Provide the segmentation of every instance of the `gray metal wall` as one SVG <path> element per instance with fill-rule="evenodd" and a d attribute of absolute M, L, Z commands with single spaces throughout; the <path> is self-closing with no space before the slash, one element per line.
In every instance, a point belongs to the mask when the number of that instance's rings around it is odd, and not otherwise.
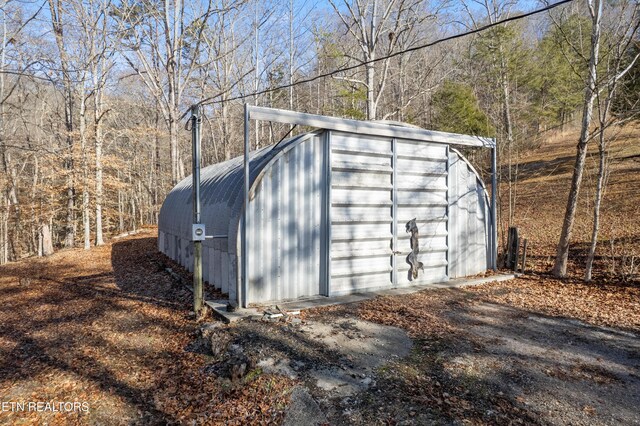
<path fill-rule="evenodd" d="M 373 289 L 445 281 L 447 277 L 447 192 L 448 146 L 421 142 L 338 133 L 331 133 L 331 140 L 331 267 L 330 294 L 335 295 Z M 420 247 L 419 259 L 425 266 L 416 279 L 410 276 L 407 257 L 411 251 L 410 236 L 405 230 L 406 223 L 413 218 L 417 219 Z"/>
<path fill-rule="evenodd" d="M 474 170 L 458 152 L 442 144 L 324 131 L 299 136 L 283 142 L 274 150 L 270 146 L 251 154 L 251 191 L 249 239 L 249 286 L 243 305 L 318 295 L 337 295 L 365 290 L 445 281 L 450 278 L 475 274 L 486 271 L 489 252 L 489 202 L 481 181 Z M 203 245 L 203 278 L 229 295 L 230 300 L 237 300 L 236 290 L 240 280 L 240 239 L 239 225 L 242 215 L 242 157 L 202 169 L 202 219 L 208 234 L 228 234 L 228 239 L 206 240 Z M 193 246 L 190 239 L 192 217 L 191 208 L 191 177 L 176 186 L 168 196 L 160 212 L 158 249 L 190 270 L 193 260 Z M 418 222 L 420 246 L 419 260 L 425 265 L 415 280 L 410 277 L 407 256 L 411 252 L 409 236 L 405 231 L 405 224 L 414 217 Z"/>
<path fill-rule="evenodd" d="M 477 173 L 457 150 L 451 150 L 449 161 L 449 217 L 449 277 L 453 278 L 474 275 L 484 271 L 490 267 L 490 205 L 487 193 Z"/>
<path fill-rule="evenodd" d="M 275 157 L 254 184 L 255 194 L 250 201 L 251 211 L 250 226 L 248 230 L 249 246 L 249 287 L 247 291 L 247 303 L 293 299 L 327 293 L 321 287 L 324 282 L 324 263 L 320 260 L 326 256 L 322 242 L 326 237 L 327 230 L 323 223 L 323 207 L 326 203 L 326 177 L 324 158 L 324 135 L 316 135 Z"/>
<path fill-rule="evenodd" d="M 228 235 L 228 238 L 203 241 L 203 279 L 229 295 L 230 300 L 237 300 L 236 291 L 239 278 L 239 227 L 243 206 L 243 160 L 241 156 L 227 161 L 203 168 L 201 172 L 201 185 L 202 221 L 206 226 L 207 235 Z M 159 224 L 159 250 L 191 271 L 193 266 L 193 245 L 191 241 L 192 207 L 192 179 L 190 175 L 174 187 L 167 196 L 160 211 Z M 268 169 L 267 165 L 284 152 L 314 136 L 313 132 L 285 140 L 274 149 L 270 146 L 251 153 L 250 167 L 251 171 L 250 181 L 254 184 L 263 174 L 263 170 Z"/>
<path fill-rule="evenodd" d="M 331 256 L 329 294 L 334 295 L 350 293 L 368 288 L 390 287 L 392 278 L 392 252 L 391 248 L 393 219 L 392 214 L 392 144 L 390 139 L 367 137 L 349 134 L 331 133 Z"/>
<path fill-rule="evenodd" d="M 402 252 L 397 257 L 397 286 L 442 282 L 447 280 L 447 257 L 448 241 L 447 218 L 448 146 L 421 142 L 398 140 L 396 144 L 397 150 L 397 165 L 396 170 L 397 182 L 397 226 L 398 246 L 397 251 Z M 419 232 L 419 259 L 424 265 L 424 271 L 419 271 L 416 280 L 409 276 L 410 268 L 407 257 L 411 251 L 410 242 L 410 234 L 406 232 L 406 223 L 415 217 Z"/>

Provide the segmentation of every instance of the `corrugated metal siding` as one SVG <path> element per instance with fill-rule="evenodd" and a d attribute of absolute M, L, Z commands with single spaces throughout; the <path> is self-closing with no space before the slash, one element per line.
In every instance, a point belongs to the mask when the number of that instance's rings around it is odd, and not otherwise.
<path fill-rule="evenodd" d="M 245 293 L 248 303 L 274 301 L 323 294 L 336 295 L 370 289 L 445 281 L 449 278 L 475 274 L 487 269 L 489 205 L 483 186 L 474 170 L 458 153 L 447 146 L 416 141 L 396 140 L 335 132 L 319 132 L 296 137 L 282 143 L 274 150 L 268 147 L 251 154 L 251 223 L 249 231 L 249 287 Z M 202 220 L 209 234 L 227 234 L 229 239 L 206 240 L 203 245 L 204 278 L 235 300 L 239 274 L 239 224 L 242 213 L 242 157 L 202 169 Z M 161 251 L 191 270 L 193 258 L 193 246 L 190 240 L 192 216 L 191 207 L 191 180 L 190 176 L 173 189 L 161 209 L 158 246 Z M 419 259 L 425 266 L 415 280 L 410 279 L 406 258 L 410 251 L 410 235 L 405 232 L 405 224 L 414 217 L 418 221 L 420 247 Z"/>
<path fill-rule="evenodd" d="M 291 148 L 272 161 L 269 168 L 256 183 L 255 195 L 250 202 L 252 219 L 249 231 L 249 287 L 246 298 L 249 303 L 292 299 L 320 294 L 321 290 L 321 252 L 321 237 L 323 225 L 321 221 L 322 206 L 325 202 L 326 167 L 323 161 L 324 137 L 316 136 Z"/>
<path fill-rule="evenodd" d="M 463 158 L 457 151 L 451 149 L 449 159 L 449 174 L 450 178 L 449 195 L 449 274 L 451 278 L 462 277 L 477 274 L 485 271 L 489 266 L 488 262 L 489 232 L 489 208 L 488 197 L 480 180 L 475 171 Z"/>
<path fill-rule="evenodd" d="M 396 140 L 397 158 L 396 172 L 397 180 L 397 252 L 397 285 L 402 286 L 447 281 L 447 271 L 447 172 L 448 168 L 447 161 L 448 150 L 447 146 L 412 141 Z M 406 232 L 406 224 L 415 217 L 419 232 L 419 253 L 418 260 L 424 264 L 424 271 L 420 270 L 416 279 L 411 278 L 407 257 L 411 251 L 410 234 Z"/>
<path fill-rule="evenodd" d="M 203 264 L 204 276 L 217 288 L 228 294 L 231 301 L 236 299 L 236 285 L 238 281 L 238 258 L 236 253 L 238 237 L 238 225 L 242 214 L 243 162 L 242 156 L 227 161 L 203 168 L 201 172 L 201 189 L 202 221 L 206 226 L 207 234 L 228 235 L 227 239 L 206 240 L 203 244 Z M 193 269 L 193 246 L 191 242 L 192 208 L 191 190 L 192 179 L 190 175 L 174 187 L 167 196 L 160 211 L 159 222 L 159 230 L 167 243 L 159 246 L 160 250 L 189 270 Z M 314 135 L 306 134 L 283 141 L 275 150 L 270 146 L 251 153 L 250 158 L 251 175 L 249 180 L 253 183 L 266 165 L 280 153 Z"/>
<path fill-rule="evenodd" d="M 331 268 L 330 295 L 345 294 L 369 288 L 391 287 L 392 282 L 392 153 L 391 139 L 336 133 L 331 133 Z"/>

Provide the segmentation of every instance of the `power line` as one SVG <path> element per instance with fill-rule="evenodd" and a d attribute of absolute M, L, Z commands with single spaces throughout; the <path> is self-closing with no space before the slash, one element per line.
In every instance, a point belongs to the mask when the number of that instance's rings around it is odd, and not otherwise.
<path fill-rule="evenodd" d="M 408 53 L 434 46 L 438 44 L 481 32 L 496 26 L 528 17 L 547 11 L 571 2 L 575 0 L 561 0 L 559 2 L 528 12 L 503 19 L 466 32 L 460 33 L 406 49 L 378 58 L 313 76 L 305 79 L 275 87 L 262 90 L 221 100 L 214 100 L 229 91 L 222 92 L 198 102 L 196 105 L 207 105 L 239 100 L 272 92 L 308 83 L 343 72 L 353 70 L 371 64 L 399 56 Z"/>

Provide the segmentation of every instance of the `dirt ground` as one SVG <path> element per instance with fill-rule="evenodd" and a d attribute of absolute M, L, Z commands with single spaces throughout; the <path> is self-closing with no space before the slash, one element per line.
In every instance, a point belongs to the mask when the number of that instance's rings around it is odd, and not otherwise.
<path fill-rule="evenodd" d="M 47 259 L 21 261 L 0 267 L 0 402 L 87 402 L 88 410 L 24 412 L 4 408 L 0 413 L 1 424 L 313 424 L 610 424 L 639 424 L 640 388 L 640 288 L 636 285 L 577 285 L 537 276 L 465 289 L 428 291 L 406 296 L 382 297 L 362 303 L 305 311 L 301 316 L 270 322 L 255 318 L 228 327 L 195 322 L 190 313 L 190 293 L 167 273 L 156 249 L 154 229 L 90 250 L 64 250 Z"/>

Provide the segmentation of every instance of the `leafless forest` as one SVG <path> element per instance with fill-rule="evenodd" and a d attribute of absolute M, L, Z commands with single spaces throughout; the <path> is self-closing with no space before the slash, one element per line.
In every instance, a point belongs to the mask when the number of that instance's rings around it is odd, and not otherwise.
<path fill-rule="evenodd" d="M 242 151 L 242 103 L 359 119 L 386 119 L 411 123 L 426 128 L 495 137 L 499 143 L 502 229 L 513 222 L 517 210 L 519 163 L 550 132 L 581 127 L 571 193 L 577 201 L 588 146 L 599 146 L 598 192 L 590 195 L 594 208 L 593 251 L 598 238 L 598 217 L 602 191 L 608 179 L 608 145 L 621 125 L 636 118 L 638 94 L 638 1 L 628 0 L 609 2 L 577 0 L 519 19 L 519 15 L 548 6 L 546 2 L 507 0 L 467 0 L 462 2 L 414 0 L 330 0 L 318 3 L 304 0 L 231 0 L 165 1 L 57 0 L 35 1 L 3 0 L 0 11 L 0 264 L 33 255 L 47 255 L 62 247 L 102 245 L 106 236 L 156 223 L 165 193 L 190 172 L 190 134 L 184 129 L 190 105 L 198 103 L 204 107 L 203 161 L 205 165 L 232 158 Z M 566 250 L 571 237 L 575 207 L 570 196 L 555 266 L 557 275 L 566 274 Z M 263 125 L 255 133 L 254 147 L 276 143 L 290 128 Z M 437 42 L 442 39 L 468 31 L 468 36 Z M 474 158 L 481 169 L 486 159 Z"/>

